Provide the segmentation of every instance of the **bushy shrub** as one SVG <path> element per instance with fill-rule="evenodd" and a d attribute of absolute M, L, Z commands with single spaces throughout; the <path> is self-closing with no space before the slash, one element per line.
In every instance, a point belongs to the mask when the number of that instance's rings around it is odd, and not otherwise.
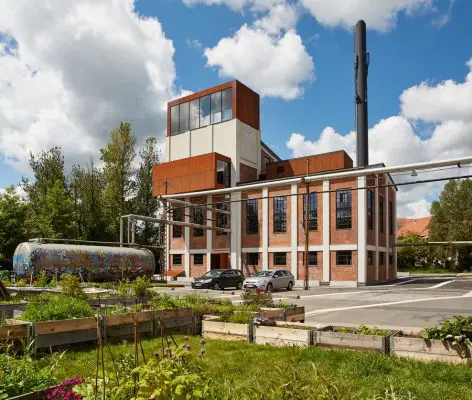
<path fill-rule="evenodd" d="M 152 295 L 151 291 L 149 289 L 151 288 L 151 284 L 148 278 L 146 277 L 139 277 L 131 284 L 132 292 L 133 296 L 140 297 L 151 297 Z"/>
<path fill-rule="evenodd" d="M 472 341 L 472 316 L 454 316 L 453 319 L 443 321 L 441 324 L 431 328 L 425 328 L 421 333 L 424 338 L 430 339 L 447 340 L 453 342 L 454 344 L 459 343 L 470 344 Z"/>
<path fill-rule="evenodd" d="M 40 299 L 35 300 L 31 302 L 26 306 L 22 319 L 34 322 L 71 319 L 90 317 L 94 315 L 94 311 L 87 301 L 75 297 L 65 296 L 55 296 L 46 302 Z"/>
<path fill-rule="evenodd" d="M 64 274 L 61 277 L 61 281 L 62 293 L 64 296 L 68 296 L 78 298 L 87 298 L 83 290 L 80 285 L 80 280 L 76 275 Z"/>
<path fill-rule="evenodd" d="M 252 291 L 246 291 L 241 294 L 241 296 L 244 305 L 251 307 L 257 308 L 258 309 L 262 307 L 274 307 L 273 297 L 271 293 Z"/>
<path fill-rule="evenodd" d="M 41 270 L 33 284 L 34 287 L 47 287 L 48 285 L 48 278 L 46 272 L 43 270 Z"/>
<path fill-rule="evenodd" d="M 359 327 L 342 327 L 339 331 L 339 332 L 346 333 L 350 333 L 364 335 L 372 335 L 387 336 L 389 335 L 389 331 L 384 329 L 380 329 L 376 327 L 374 327 L 370 328 L 364 325 L 360 325 Z"/>
<path fill-rule="evenodd" d="M 222 321 L 230 323 L 248 324 L 251 323 L 256 316 L 254 314 L 247 312 L 239 312 L 230 315 L 226 315 L 222 317 L 221 318 Z"/>
<path fill-rule="evenodd" d="M 15 284 L 16 287 L 26 287 L 27 285 L 27 281 L 24 279 L 18 279 Z"/>
<path fill-rule="evenodd" d="M 57 357 L 49 357 L 46 366 L 39 368 L 28 355 L 19 358 L 6 354 L 0 354 L 0 399 L 4 399 L 37 390 L 41 390 L 58 383 L 53 374 L 57 366 Z"/>

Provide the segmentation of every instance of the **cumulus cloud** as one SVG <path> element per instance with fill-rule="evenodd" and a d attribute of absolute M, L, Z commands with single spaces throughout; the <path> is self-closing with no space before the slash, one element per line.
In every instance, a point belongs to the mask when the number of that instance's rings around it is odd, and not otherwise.
<path fill-rule="evenodd" d="M 431 10 L 435 0 L 329 0 L 300 0 L 302 5 L 316 18 L 319 23 L 330 27 L 343 26 L 348 29 L 354 25 L 360 19 L 364 19 L 369 28 L 384 32 L 389 30 L 395 27 L 398 14 L 403 11 L 406 15 L 411 15 L 424 10 Z"/>
<path fill-rule="evenodd" d="M 188 6 L 193 6 L 198 4 L 211 5 L 225 5 L 236 11 L 242 11 L 244 7 L 248 4 L 249 0 L 183 0 L 183 3 L 187 5 Z"/>
<path fill-rule="evenodd" d="M 464 157 L 472 154 L 472 121 L 470 116 L 472 112 L 471 82 L 472 78 L 472 61 L 468 61 L 467 65 L 470 70 L 463 82 L 456 82 L 451 80 L 434 85 L 423 83 L 405 90 L 400 97 L 402 114 L 383 119 L 374 125 L 369 131 L 369 162 L 373 164 L 382 162 L 388 165 L 397 165 L 425 161 Z M 299 133 L 293 133 L 286 143 L 294 157 L 343 149 L 355 160 L 356 136 L 355 131 L 344 134 L 338 133 L 331 127 L 327 127 L 321 133 L 318 139 L 311 140 Z M 398 197 L 398 216 L 423 216 L 428 215 L 431 203 L 443 186 L 443 183 L 430 183 L 418 185 L 401 186 Z M 460 169 L 422 173 L 414 180 L 442 177 L 459 176 L 460 170 L 468 170 L 464 175 L 471 174 L 471 168 L 465 167 Z M 424 136 L 415 127 L 415 121 L 434 123 L 431 134 Z M 408 173 L 395 177 L 396 182 L 412 180 Z"/>
<path fill-rule="evenodd" d="M 0 52 L 0 153 L 6 161 L 23 171 L 27 170 L 27 155 L 53 145 L 62 145 L 68 162 L 85 162 L 90 154 L 96 155 L 107 139 L 110 130 L 119 125 L 120 120 L 130 121 L 137 137 L 162 136 L 165 128 L 165 102 L 177 94 L 174 85 L 175 74 L 173 42 L 166 37 L 158 19 L 139 17 L 134 8 L 134 0 L 90 0 L 34 2 L 17 0 L 14 7 L 7 0 L 0 0 L 0 31 L 7 40 L 2 40 Z"/>

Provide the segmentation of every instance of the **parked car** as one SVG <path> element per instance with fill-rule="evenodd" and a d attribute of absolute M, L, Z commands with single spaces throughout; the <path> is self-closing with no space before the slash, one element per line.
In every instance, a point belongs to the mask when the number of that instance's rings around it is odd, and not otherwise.
<path fill-rule="evenodd" d="M 191 284 L 192 288 L 211 288 L 214 290 L 220 290 L 229 287 L 234 287 L 237 289 L 241 289 L 243 284 L 244 278 L 243 274 L 240 270 L 232 269 L 215 269 L 209 271 L 200 277 L 194 278 Z"/>
<path fill-rule="evenodd" d="M 284 270 L 277 270 L 275 271 L 267 270 L 265 271 L 261 271 L 247 278 L 246 279 L 243 284 L 243 289 L 248 290 L 260 290 L 264 291 L 271 292 L 275 289 L 283 289 L 292 290 L 295 282 L 295 279 L 291 272 Z"/>

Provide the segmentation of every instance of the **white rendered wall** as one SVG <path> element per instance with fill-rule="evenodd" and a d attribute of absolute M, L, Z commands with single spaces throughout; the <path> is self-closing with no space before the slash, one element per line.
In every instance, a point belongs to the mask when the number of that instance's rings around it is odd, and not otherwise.
<path fill-rule="evenodd" d="M 260 166 L 261 151 L 260 138 L 260 132 L 248 125 L 238 120 L 237 121 L 238 137 L 239 143 L 240 155 L 240 162 L 259 170 Z"/>
<path fill-rule="evenodd" d="M 191 136 L 189 131 L 183 133 L 169 137 L 170 149 L 170 161 L 172 161 L 190 157 L 190 147 L 191 145 L 190 140 Z"/>
<path fill-rule="evenodd" d="M 189 157 L 191 157 L 199 155 L 206 154 L 213 152 L 213 142 L 212 133 L 213 131 L 212 126 L 206 126 L 208 127 L 201 128 L 190 132 L 191 138 L 191 146 L 190 153 Z"/>

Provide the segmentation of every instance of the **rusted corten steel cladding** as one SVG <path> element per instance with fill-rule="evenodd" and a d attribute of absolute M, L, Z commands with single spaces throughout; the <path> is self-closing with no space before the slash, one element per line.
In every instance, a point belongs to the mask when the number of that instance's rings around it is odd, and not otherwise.
<path fill-rule="evenodd" d="M 260 130 L 259 106 L 260 102 L 259 95 L 255 92 L 237 80 L 235 80 L 180 98 L 172 101 L 167 104 L 167 136 L 170 136 L 171 130 L 171 108 L 176 105 L 200 98 L 207 95 L 221 91 L 225 89 L 232 88 L 232 118 L 235 118 L 249 125 L 255 129 Z"/>
<path fill-rule="evenodd" d="M 153 166 L 152 179 L 153 196 L 182 193 L 203 190 L 217 189 L 224 188 L 224 185 L 217 183 L 217 176 L 216 171 L 218 159 L 229 163 L 232 161 L 227 157 L 218 153 L 209 153 L 200 155 L 159 164 Z"/>
<path fill-rule="evenodd" d="M 345 151 L 336 151 L 333 152 L 310 156 L 297 158 L 275 162 L 269 163 L 266 168 L 266 179 L 271 179 L 282 178 L 308 174 L 306 173 L 313 174 L 319 172 L 323 172 L 339 170 L 353 168 L 353 162 Z"/>

